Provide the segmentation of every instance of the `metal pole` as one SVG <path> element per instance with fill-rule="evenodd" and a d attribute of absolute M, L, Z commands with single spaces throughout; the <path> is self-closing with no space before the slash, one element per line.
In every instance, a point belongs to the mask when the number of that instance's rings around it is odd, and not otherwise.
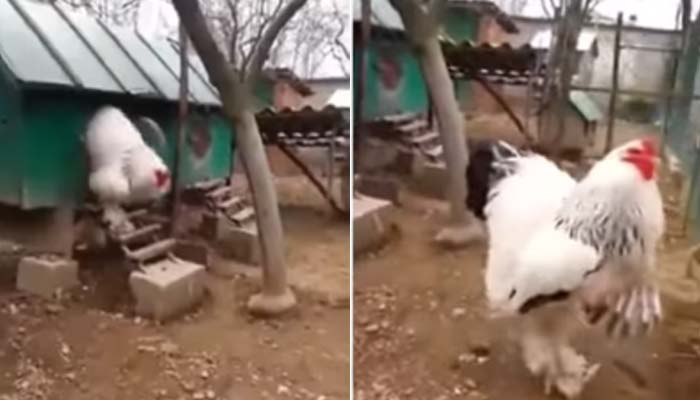
<path fill-rule="evenodd" d="M 353 150 L 354 165 L 357 166 L 362 164 L 359 160 L 361 156 L 358 151 L 360 147 L 360 143 L 364 138 L 365 133 L 362 128 L 362 119 L 365 96 L 365 90 L 367 71 L 367 47 L 369 43 L 370 35 L 370 27 L 371 7 L 370 0 L 361 0 L 361 36 L 359 42 L 359 50 L 358 55 L 359 73 L 356 94 L 354 97 L 353 118 L 354 131 Z"/>
<path fill-rule="evenodd" d="M 177 146 L 176 146 L 173 179 L 173 199 L 171 213 L 171 234 L 175 235 L 178 225 L 182 196 L 182 162 L 184 150 L 187 123 L 188 107 L 188 74 L 189 68 L 187 56 L 188 40 L 187 33 L 183 24 L 180 23 L 179 35 L 180 43 L 180 79 L 178 117 Z"/>
<path fill-rule="evenodd" d="M 612 84 L 612 90 L 609 101 L 608 116 L 608 121 L 605 146 L 604 152 L 607 153 L 612 149 L 613 143 L 613 134 L 616 115 L 616 109 L 619 73 L 619 62 L 621 46 L 621 37 L 623 18 L 623 12 L 618 13 L 615 35 L 613 61 Z"/>

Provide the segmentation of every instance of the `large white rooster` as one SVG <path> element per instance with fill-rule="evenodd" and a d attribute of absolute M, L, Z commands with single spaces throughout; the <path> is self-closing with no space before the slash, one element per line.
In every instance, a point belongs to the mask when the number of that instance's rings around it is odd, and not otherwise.
<path fill-rule="evenodd" d="M 649 330 L 661 316 L 660 295 L 647 275 L 654 266 L 656 245 L 664 230 L 663 208 L 656 180 L 657 153 L 653 140 L 641 139 L 629 142 L 615 149 L 594 165 L 587 175 L 578 183 L 548 159 L 533 153 L 522 152 L 503 142 L 481 143 L 474 148 L 467 174 L 469 188 L 468 207 L 479 217 L 486 220 L 490 240 L 485 280 L 488 300 L 496 315 L 515 316 L 520 326 L 520 341 L 526 366 L 533 374 L 543 377 L 547 394 L 554 388 L 568 398 L 576 398 L 600 366 L 589 364 L 569 346 L 572 335 L 584 326 L 606 321 L 609 333 L 619 337 Z"/>
<path fill-rule="evenodd" d="M 171 182 L 168 168 L 154 150 L 145 143 L 140 133 L 123 112 L 114 107 L 108 106 L 99 109 L 88 124 L 85 140 L 90 160 L 89 187 L 96 196 L 104 211 L 103 218 L 109 228 L 120 233 L 133 229 L 122 206 L 149 202 L 159 199 L 169 191 Z"/>

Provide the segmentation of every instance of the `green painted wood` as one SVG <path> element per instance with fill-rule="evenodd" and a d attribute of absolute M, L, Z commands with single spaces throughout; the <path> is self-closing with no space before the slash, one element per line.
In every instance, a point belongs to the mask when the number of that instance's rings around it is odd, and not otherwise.
<path fill-rule="evenodd" d="M 8 68 L 0 59 L 0 202 L 10 204 L 18 203 L 20 199 L 20 188 L 19 179 L 21 172 L 21 160 L 19 126 L 20 109 L 18 88 L 10 78 Z"/>
<path fill-rule="evenodd" d="M 7 149 L 0 148 L 0 157 L 12 173 L 5 177 L 0 173 L 0 201 L 26 209 L 57 206 L 63 204 L 79 204 L 88 192 L 87 181 L 88 171 L 87 156 L 81 139 L 88 121 L 100 105 L 108 103 L 119 107 L 134 121 L 142 115 L 153 120 L 163 129 L 167 143 L 166 149 L 158 151 L 169 167 L 173 169 L 177 127 L 177 108 L 173 105 L 155 101 L 134 101 L 123 96 L 108 97 L 100 96 L 98 102 L 95 96 L 77 96 L 72 92 L 34 92 L 26 96 L 20 116 L 21 128 L 12 136 L 19 144 Z M 194 108 L 190 119 L 204 121 L 209 135 L 196 135 L 191 122 L 188 128 L 182 176 L 184 185 L 207 179 L 225 179 L 229 174 L 233 156 L 231 131 L 223 118 L 215 112 Z M 197 144 L 205 143 L 204 151 L 196 151 Z M 17 192 L 20 196 L 11 196 Z"/>
<path fill-rule="evenodd" d="M 428 97 L 425 84 L 420 67 L 409 45 L 403 41 L 392 39 L 376 39 L 369 44 L 367 55 L 367 64 L 368 68 L 366 76 L 365 93 L 362 118 L 367 120 L 398 113 L 410 112 L 423 113 L 427 111 L 428 103 Z M 396 74 L 400 77 L 393 87 L 387 87 L 387 79 L 391 82 L 391 68 L 397 68 Z M 358 58 L 355 58 L 354 70 L 359 71 Z"/>

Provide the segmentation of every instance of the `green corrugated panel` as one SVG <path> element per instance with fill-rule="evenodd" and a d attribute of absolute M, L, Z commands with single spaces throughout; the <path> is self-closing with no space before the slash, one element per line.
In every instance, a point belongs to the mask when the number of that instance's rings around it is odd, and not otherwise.
<path fill-rule="evenodd" d="M 0 1 L 0 54 L 14 76 L 21 82 L 39 82 L 49 84 L 72 86 L 73 84 L 68 76 L 58 63 L 38 39 L 30 27 L 8 0 Z"/>
<path fill-rule="evenodd" d="M 199 101 L 210 104 L 214 104 L 218 102 L 218 95 L 202 79 L 199 74 L 192 65 L 190 65 L 189 72 L 189 87 L 195 98 Z M 152 48 L 165 62 L 169 67 L 177 66 L 177 70 L 172 71 L 176 77 L 179 76 L 180 71 L 179 66 L 179 54 L 175 51 L 171 45 L 164 41 L 155 41 L 150 44 Z"/>
<path fill-rule="evenodd" d="M 1 0 L 0 5 L 0 56 L 16 79 L 24 84 L 58 86 L 112 93 L 125 93 L 174 101 L 178 99 L 179 58 L 161 49 L 171 49 L 166 40 L 145 42 L 134 31 L 122 28 L 108 27 L 94 19 L 77 14 L 64 7 L 21 0 Z M 220 105 L 216 92 L 202 79 L 207 76 L 199 69 L 197 74 L 193 74 L 191 91 L 193 102 L 211 105 Z M 198 59 L 192 64 L 195 69 L 202 63 Z"/>
<path fill-rule="evenodd" d="M 601 120 L 603 115 L 597 104 L 595 102 L 588 94 L 582 91 L 571 91 L 569 97 L 570 102 L 586 121 L 593 122 Z"/>

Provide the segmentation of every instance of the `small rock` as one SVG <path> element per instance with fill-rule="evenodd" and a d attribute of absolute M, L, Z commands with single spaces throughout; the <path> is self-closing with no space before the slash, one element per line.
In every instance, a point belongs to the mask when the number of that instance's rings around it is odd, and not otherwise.
<path fill-rule="evenodd" d="M 206 398 L 210 400 L 215 399 L 216 395 L 214 391 L 212 390 L 207 390 L 206 393 Z"/>
<path fill-rule="evenodd" d="M 65 343 L 64 342 L 61 346 L 61 353 L 66 356 L 68 356 L 69 355 L 71 351 L 69 346 Z"/>
<path fill-rule="evenodd" d="M 209 378 L 210 376 L 208 371 L 205 370 L 200 373 L 200 377 L 205 380 Z"/>
<path fill-rule="evenodd" d="M 48 304 L 45 308 L 47 314 L 54 315 L 58 314 L 65 309 L 64 308 L 64 307 L 59 304 Z"/>
<path fill-rule="evenodd" d="M 176 344 L 170 341 L 165 341 L 167 342 L 163 342 L 160 346 L 160 350 L 161 352 L 166 354 L 171 355 L 175 354 L 179 352 L 179 346 Z"/>
<path fill-rule="evenodd" d="M 383 321 L 382 321 L 380 325 L 382 329 L 387 329 L 391 326 L 390 325 L 389 321 L 385 320 Z"/>
<path fill-rule="evenodd" d="M 68 381 L 75 381 L 76 377 L 76 374 L 74 372 L 70 372 L 66 374 L 65 377 Z"/>
<path fill-rule="evenodd" d="M 145 345 L 139 345 L 137 348 L 138 351 L 144 353 L 154 353 L 158 350 L 153 346 Z"/>
<path fill-rule="evenodd" d="M 277 394 L 279 395 L 286 394 L 290 394 L 290 390 L 287 386 L 283 385 L 279 385 L 277 388 Z"/>
<path fill-rule="evenodd" d="M 475 381 L 473 379 L 469 378 L 467 378 L 465 382 L 465 386 L 470 390 L 474 390 L 477 389 L 477 385 Z"/>
<path fill-rule="evenodd" d="M 205 393 L 203 392 L 195 392 L 192 397 L 195 400 L 204 400 L 205 398 Z"/>
<path fill-rule="evenodd" d="M 466 315 L 466 309 L 461 307 L 457 307 L 452 310 L 451 315 L 454 318 L 458 318 L 463 316 Z"/>
<path fill-rule="evenodd" d="M 375 323 L 367 325 L 364 329 L 366 333 L 374 333 L 378 331 L 379 331 L 380 328 L 378 324 Z"/>

